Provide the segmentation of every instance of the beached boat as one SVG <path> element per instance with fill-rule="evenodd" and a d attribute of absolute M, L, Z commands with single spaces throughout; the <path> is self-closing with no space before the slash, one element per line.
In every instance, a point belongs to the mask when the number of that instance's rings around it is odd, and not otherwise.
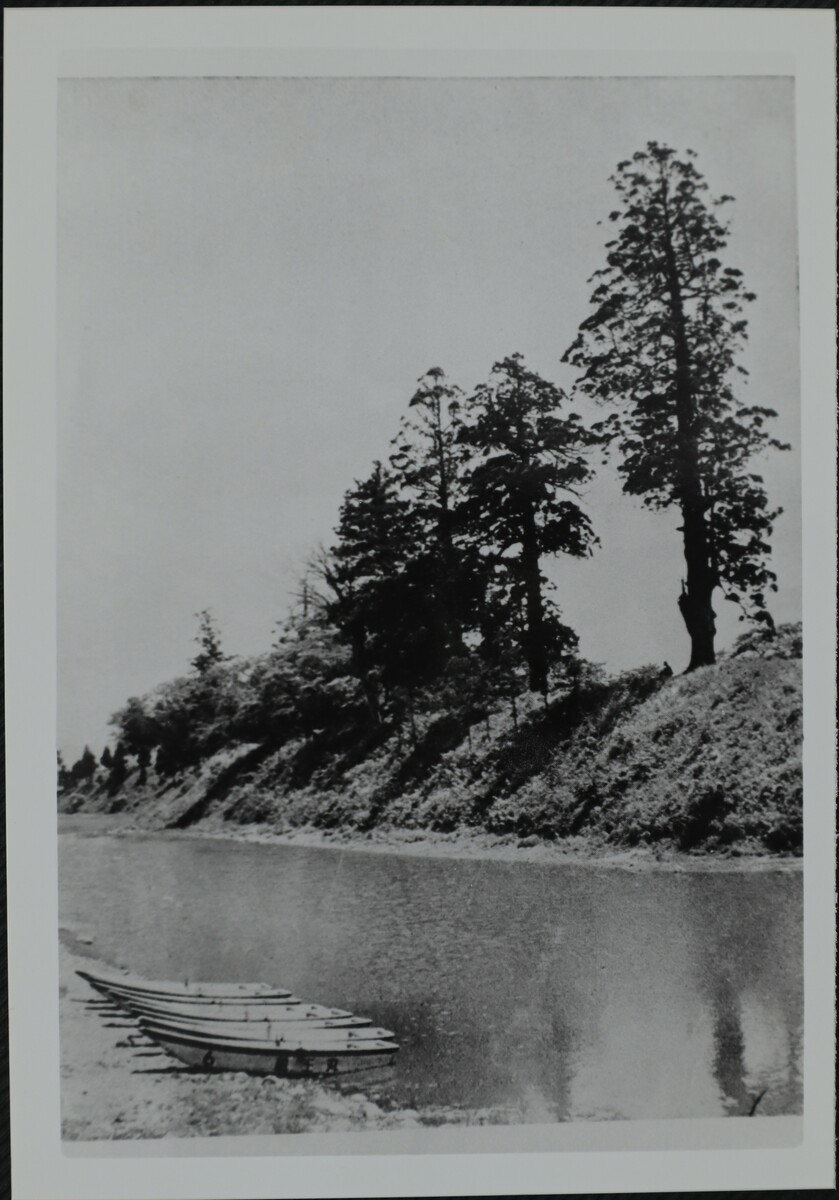
<path fill-rule="evenodd" d="M 77 974 L 102 994 L 115 998 L 121 996 L 141 996 L 188 999 L 197 1002 L 226 1003 L 240 1003 L 256 997 L 262 1003 L 288 1003 L 291 998 L 289 990 L 275 988 L 265 983 L 251 983 L 247 984 L 185 981 L 181 983 L 165 981 L 152 981 L 128 974 L 120 975 L 105 975 L 79 970 Z"/>
<path fill-rule="evenodd" d="M 78 970 L 77 974 L 108 999 L 102 1012 L 118 1007 L 140 1033 L 189 1066 L 207 1069 L 288 1075 L 333 1075 L 391 1065 L 398 1048 L 391 1031 L 373 1026 L 371 1021 L 341 1010 L 305 1003 L 288 993 L 263 984 L 212 984 L 155 982 L 127 975 L 113 976 Z"/>
<path fill-rule="evenodd" d="M 142 1030 L 153 1028 L 191 1033 L 197 1036 L 225 1040 L 250 1041 L 267 1041 L 277 1044 L 295 1043 L 310 1045 L 316 1042 L 390 1040 L 395 1036 L 392 1031 L 374 1026 L 368 1018 L 353 1017 L 330 1020 L 251 1022 L 206 1022 L 194 1019 L 144 1015 L 137 1021 Z"/>
<path fill-rule="evenodd" d="M 291 994 L 283 995 L 242 994 L 235 996 L 213 996 L 201 994 L 185 994 L 143 992 L 112 987 L 106 992 L 102 991 L 108 1002 L 124 1008 L 131 1004 L 140 1003 L 165 1004 L 186 1004 L 193 1008 L 209 1012 L 225 1012 L 229 1009 L 249 1009 L 254 1007 L 265 1010 L 302 1006 L 303 1001 Z"/>
<path fill-rule="evenodd" d="M 169 1054 L 190 1066 L 207 1070 L 230 1071 L 295 1076 L 334 1075 L 391 1065 L 398 1050 L 397 1044 L 389 1040 L 360 1040 L 340 1039 L 277 1043 L 266 1040 L 244 1041 L 212 1037 L 143 1023 L 144 1030 L 150 1038 Z"/>
<path fill-rule="evenodd" d="M 139 1016 L 159 1016 L 166 1018 L 228 1023 L 233 1022 L 259 1025 L 270 1022 L 284 1022 L 319 1021 L 323 1020 L 359 1022 L 365 1020 L 345 1010 L 296 1001 L 285 1004 L 261 1004 L 257 1001 L 239 1004 L 194 1003 L 190 1001 L 176 1001 L 133 996 L 120 998 L 119 1005 L 127 1014 Z"/>

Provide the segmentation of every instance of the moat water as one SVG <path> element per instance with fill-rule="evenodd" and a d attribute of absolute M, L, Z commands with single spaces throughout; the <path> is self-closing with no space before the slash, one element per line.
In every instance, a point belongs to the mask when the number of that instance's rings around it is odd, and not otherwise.
<path fill-rule="evenodd" d="M 89 932 L 91 954 L 155 978 L 265 981 L 289 988 L 301 998 L 350 1010 L 394 1031 L 401 1047 L 394 1069 L 370 1086 L 381 1103 L 407 1107 L 506 1108 L 528 1121 L 745 1115 L 802 1112 L 802 875 L 789 871 L 679 872 L 410 856 L 161 835 L 114 836 L 95 818 L 63 818 L 59 844 L 61 925 Z"/>

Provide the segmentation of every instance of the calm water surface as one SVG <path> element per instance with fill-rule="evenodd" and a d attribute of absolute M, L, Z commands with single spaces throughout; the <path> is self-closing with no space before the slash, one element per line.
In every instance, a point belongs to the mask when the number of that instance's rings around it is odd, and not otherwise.
<path fill-rule="evenodd" d="M 61 923 L 94 934 L 93 951 L 102 959 L 154 977 L 261 980 L 288 987 L 307 1000 L 349 1009 L 395 1031 L 402 1048 L 391 1076 L 378 1083 L 380 1100 L 405 1106 L 512 1107 L 528 1121 L 745 1114 L 762 1091 L 758 1114 L 799 1113 L 802 1103 L 800 1068 L 802 1025 L 802 875 L 768 872 L 738 874 L 637 872 L 597 867 L 441 859 L 153 835 L 118 838 L 75 818 L 59 839 Z"/>

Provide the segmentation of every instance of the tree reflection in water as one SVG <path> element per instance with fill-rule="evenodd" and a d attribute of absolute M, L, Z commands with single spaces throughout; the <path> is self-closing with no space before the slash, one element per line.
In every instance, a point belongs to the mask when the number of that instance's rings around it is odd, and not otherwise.
<path fill-rule="evenodd" d="M 690 922 L 695 939 L 695 977 L 697 989 L 709 1008 L 713 1041 L 712 1069 L 726 1113 L 739 1116 L 801 1112 L 800 1048 L 802 1017 L 800 934 L 801 906 L 784 904 L 773 894 L 780 877 L 762 873 L 740 881 L 736 906 L 731 904 L 726 876 L 686 879 Z M 744 1014 L 751 1018 L 744 1030 Z"/>
<path fill-rule="evenodd" d="M 713 1038 L 714 1042 L 713 1073 L 719 1085 L 724 1101 L 736 1109 L 738 1116 L 749 1112 L 754 1101 L 746 1085 L 745 1047 L 739 999 L 729 979 L 720 976 L 713 979 L 710 990 L 710 1001 L 713 1019 Z"/>

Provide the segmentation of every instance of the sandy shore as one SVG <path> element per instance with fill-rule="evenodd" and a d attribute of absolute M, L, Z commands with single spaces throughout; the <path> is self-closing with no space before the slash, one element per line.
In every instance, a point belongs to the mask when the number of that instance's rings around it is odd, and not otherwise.
<path fill-rule="evenodd" d="M 387 1114 L 361 1093 L 347 1096 L 314 1083 L 234 1073 L 195 1074 L 149 1044 L 128 1045 L 133 1032 L 129 1022 L 97 1011 L 87 1003 L 95 994 L 75 973 L 76 969 L 92 962 L 60 946 L 60 995 L 62 1102 L 62 1132 L 64 1139 L 83 1140 L 203 1136 L 218 1134 L 246 1134 L 404 1127 L 419 1122 L 414 1114 Z"/>
<path fill-rule="evenodd" d="M 105 966 L 91 957 L 78 937 L 66 929 L 60 935 L 60 1012 L 62 1137 L 71 1141 L 319 1132 L 388 1130 L 456 1123 L 465 1124 L 513 1123 L 517 1115 L 504 1112 L 436 1109 L 421 1110 L 386 1109 L 361 1090 L 341 1091 L 318 1082 L 255 1076 L 240 1072 L 194 1073 L 137 1036 L 131 1023 L 90 1004 L 98 997 L 75 971 Z M 359 1076 L 358 1087 L 370 1087 L 370 1072 Z M 128 1043 L 134 1035 L 137 1045 Z"/>

